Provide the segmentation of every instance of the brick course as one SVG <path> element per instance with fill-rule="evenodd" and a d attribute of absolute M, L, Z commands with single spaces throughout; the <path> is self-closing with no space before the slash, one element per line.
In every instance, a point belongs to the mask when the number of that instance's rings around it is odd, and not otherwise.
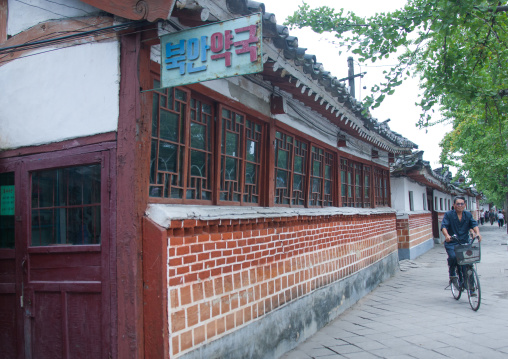
<path fill-rule="evenodd" d="M 425 213 L 421 214 L 410 214 L 408 218 L 397 219 L 396 223 L 398 242 L 398 249 L 410 249 L 428 240 L 433 238 L 432 227 L 432 217 L 431 213 Z"/>
<path fill-rule="evenodd" d="M 196 220 L 172 221 L 168 230 L 169 318 L 171 356 L 176 357 L 235 330 L 270 312 L 315 290 L 353 274 L 397 251 L 396 219 L 394 214 L 304 216 L 231 220 L 202 221 Z"/>

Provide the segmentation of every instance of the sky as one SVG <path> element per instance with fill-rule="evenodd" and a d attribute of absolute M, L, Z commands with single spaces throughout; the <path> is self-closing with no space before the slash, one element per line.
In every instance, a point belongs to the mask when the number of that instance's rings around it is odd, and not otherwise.
<path fill-rule="evenodd" d="M 391 130 L 398 133 L 418 145 L 418 150 L 424 150 L 423 160 L 429 161 L 433 169 L 440 167 L 439 158 L 441 150 L 439 144 L 445 133 L 452 130 L 452 125 L 437 125 L 424 129 L 419 129 L 416 125 L 421 111 L 415 104 L 419 99 L 418 79 L 410 78 L 395 90 L 394 94 L 386 97 L 381 106 L 371 111 L 371 115 L 380 122 L 390 119 L 389 126 Z M 396 63 L 395 57 L 372 63 L 359 64 L 354 54 L 345 53 L 345 49 L 339 49 L 330 44 L 326 38 L 333 39 L 333 35 L 318 34 L 308 29 L 290 29 L 290 35 L 298 37 L 299 47 L 307 48 L 306 54 L 315 54 L 318 62 L 323 63 L 325 69 L 338 78 L 348 77 L 347 57 L 353 56 L 355 63 L 355 73 L 367 72 L 365 76 L 361 79 L 356 78 L 355 83 L 356 98 L 361 100 L 369 94 L 369 89 L 374 85 L 384 81 L 383 70 L 389 70 L 390 66 Z M 403 7 L 406 2 L 405 0 L 390 0 L 386 1 L 374 0 L 358 0 L 354 1 L 334 0 L 307 0 L 311 8 L 325 5 L 338 9 L 343 8 L 347 11 L 352 11 L 361 16 L 371 16 L 381 12 L 389 12 Z M 266 11 L 276 14 L 277 24 L 282 24 L 288 15 L 292 14 L 300 6 L 301 1 L 292 0 L 266 3 Z M 339 55 L 340 50 L 344 51 Z"/>

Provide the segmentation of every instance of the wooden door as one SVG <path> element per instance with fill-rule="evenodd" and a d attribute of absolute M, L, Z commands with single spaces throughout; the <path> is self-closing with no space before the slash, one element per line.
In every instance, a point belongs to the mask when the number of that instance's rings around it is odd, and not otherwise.
<path fill-rule="evenodd" d="M 13 223 L 18 224 L 14 248 L 0 248 L 0 315 L 5 317 L 4 307 L 13 313 L 5 320 L 0 316 L 0 343 L 2 354 L 9 358 L 111 358 L 111 324 L 112 318 L 110 280 L 114 274 L 110 253 L 110 160 L 113 151 L 102 151 L 86 153 L 49 154 L 25 157 L 13 166 L 16 180 L 16 213 Z M 6 190 L 11 190 L 12 174 L 0 167 L 0 185 Z M 12 226 L 13 220 L 0 222 L 2 228 Z M 2 238 L 3 247 L 12 247 L 12 243 Z M 13 209 L 9 205 L 1 211 L 11 214 Z M 8 194 L 2 205 L 13 196 Z M 3 345 L 10 350 L 5 354 Z M 12 327 L 10 333 L 5 330 Z"/>
<path fill-rule="evenodd" d="M 19 234 L 19 227 L 20 221 L 15 221 L 19 216 L 19 210 L 15 205 L 15 200 L 19 193 L 19 182 L 16 180 L 15 163 L 0 165 L 0 349 L 0 357 L 5 358 L 17 358 L 19 353 L 23 351 L 19 340 L 22 336 L 22 328 L 18 324 L 22 317 L 21 311 L 18 299 L 19 295 L 20 272 L 17 268 L 15 247 L 16 239 L 16 235 Z"/>

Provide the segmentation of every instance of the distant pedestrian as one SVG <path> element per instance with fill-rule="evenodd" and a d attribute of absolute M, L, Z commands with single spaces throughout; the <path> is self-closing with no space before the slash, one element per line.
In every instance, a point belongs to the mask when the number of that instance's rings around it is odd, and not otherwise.
<path fill-rule="evenodd" d="M 489 220 L 489 212 L 487 209 L 484 214 L 485 222 L 486 224 Z"/>
<path fill-rule="evenodd" d="M 498 225 L 499 227 L 503 227 L 504 225 L 504 215 L 501 210 L 500 210 L 498 214 Z"/>
<path fill-rule="evenodd" d="M 490 224 L 493 225 L 493 224 L 496 219 L 496 215 L 494 211 L 495 210 L 491 210 L 489 214 L 489 216 Z"/>
<path fill-rule="evenodd" d="M 480 215 L 480 221 L 481 225 L 483 225 L 485 220 L 483 213 Z"/>

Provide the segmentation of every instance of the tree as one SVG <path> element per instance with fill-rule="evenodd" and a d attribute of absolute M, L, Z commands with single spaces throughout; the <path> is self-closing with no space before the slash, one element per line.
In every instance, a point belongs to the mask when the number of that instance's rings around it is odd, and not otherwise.
<path fill-rule="evenodd" d="M 386 81 L 372 88 L 372 94 L 364 100 L 365 109 L 378 107 L 386 95 L 392 95 L 397 87 L 409 76 L 419 76 L 423 94 L 420 102 L 421 114 L 418 125 L 423 127 L 446 121 L 453 122 L 453 131 L 445 136 L 441 144 L 443 163 L 458 167 L 461 174 L 466 174 L 478 189 L 497 199 L 504 198 L 508 193 L 507 113 L 508 108 L 508 6 L 501 1 L 485 0 L 409 0 L 403 9 L 364 18 L 342 9 L 337 11 L 327 6 L 312 9 L 305 2 L 285 23 L 299 28 L 309 27 L 317 33 L 330 32 L 338 39 L 338 44 L 359 56 L 359 61 L 372 61 L 396 55 L 397 63 L 385 76 Z"/>

